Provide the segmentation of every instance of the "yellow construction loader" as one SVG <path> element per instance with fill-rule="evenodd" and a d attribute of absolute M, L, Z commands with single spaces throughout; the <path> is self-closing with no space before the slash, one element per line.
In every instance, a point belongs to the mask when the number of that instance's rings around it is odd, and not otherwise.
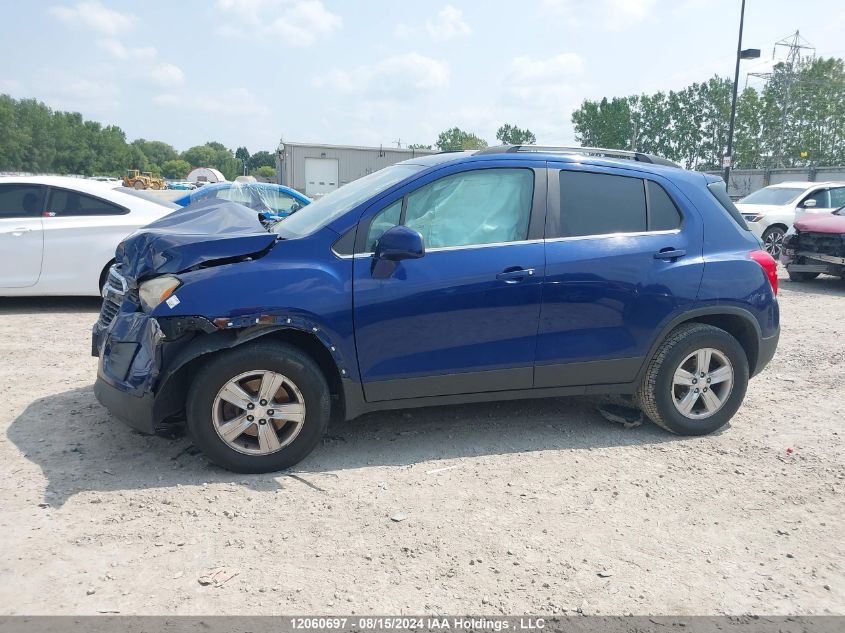
<path fill-rule="evenodd" d="M 128 170 L 127 175 L 123 177 L 123 182 L 124 186 L 140 190 L 145 189 L 161 190 L 166 189 L 166 184 L 164 180 L 154 176 L 149 172 L 141 172 L 138 170 Z"/>

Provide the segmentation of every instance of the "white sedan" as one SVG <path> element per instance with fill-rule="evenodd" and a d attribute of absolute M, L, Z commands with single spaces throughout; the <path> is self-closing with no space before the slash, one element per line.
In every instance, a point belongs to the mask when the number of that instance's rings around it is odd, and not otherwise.
<path fill-rule="evenodd" d="M 49 295 L 99 295 L 119 242 L 140 227 L 160 218 L 180 207 L 164 200 L 158 201 L 150 194 L 127 189 L 115 189 L 108 184 L 79 178 L 52 176 L 0 177 L 0 296 Z"/>

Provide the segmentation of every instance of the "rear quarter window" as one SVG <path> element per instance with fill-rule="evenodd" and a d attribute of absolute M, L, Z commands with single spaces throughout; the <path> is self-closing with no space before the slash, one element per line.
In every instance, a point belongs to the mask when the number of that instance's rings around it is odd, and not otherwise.
<path fill-rule="evenodd" d="M 751 231 L 739 211 L 730 199 L 726 191 L 726 187 L 724 182 L 721 181 L 717 182 L 708 183 L 707 187 L 711 194 L 741 228 L 747 231 Z"/>

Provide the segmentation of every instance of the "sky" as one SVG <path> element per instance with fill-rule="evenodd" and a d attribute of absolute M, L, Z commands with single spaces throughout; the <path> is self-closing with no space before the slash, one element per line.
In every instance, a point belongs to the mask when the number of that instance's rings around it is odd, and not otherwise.
<path fill-rule="evenodd" d="M 533 130 L 540 144 L 573 144 L 571 114 L 583 100 L 675 89 L 716 75 L 733 76 L 740 0 L 477 0 L 473 1 L 303 0 L 0 0 L 0 93 L 41 100 L 54 109 L 77 111 L 87 118 L 121 127 L 129 137 L 162 140 L 181 150 L 212 140 L 253 151 L 274 149 L 281 138 L 293 142 L 391 146 L 434 142 L 441 131 L 457 125 L 495 144 L 496 129 L 506 122 Z M 742 74 L 770 69 L 774 42 L 799 30 L 821 56 L 845 56 L 845 4 L 839 0 L 747 0 L 743 48 L 762 48 L 761 60 L 743 62 Z"/>

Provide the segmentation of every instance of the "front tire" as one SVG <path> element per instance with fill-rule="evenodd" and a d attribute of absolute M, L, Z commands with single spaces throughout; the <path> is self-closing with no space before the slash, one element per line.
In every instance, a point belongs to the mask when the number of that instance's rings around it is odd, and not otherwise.
<path fill-rule="evenodd" d="M 316 363 L 299 349 L 289 344 L 259 341 L 222 352 L 212 359 L 196 376 L 189 391 L 187 407 L 187 425 L 195 444 L 215 464 L 239 473 L 262 473 L 278 471 L 292 466 L 307 456 L 320 442 L 326 430 L 330 415 L 329 389 L 325 378 Z"/>
<path fill-rule="evenodd" d="M 778 261 L 782 252 L 784 238 L 786 233 L 784 229 L 778 226 L 771 226 L 762 234 L 762 239 L 765 250 L 777 261 Z"/>
<path fill-rule="evenodd" d="M 637 399 L 643 411 L 655 424 L 673 433 L 681 435 L 704 435 L 719 429 L 733 417 L 744 399 L 749 378 L 748 361 L 744 350 L 737 340 L 724 330 L 705 324 L 691 323 L 679 326 L 669 334 L 649 363 L 637 394 Z"/>

